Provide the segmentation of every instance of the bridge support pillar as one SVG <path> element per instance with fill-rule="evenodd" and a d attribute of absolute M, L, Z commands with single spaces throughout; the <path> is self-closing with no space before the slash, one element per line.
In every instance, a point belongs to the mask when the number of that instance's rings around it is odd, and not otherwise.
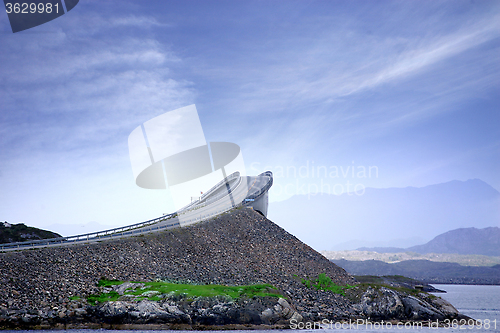
<path fill-rule="evenodd" d="M 266 190 L 266 193 L 256 200 L 250 203 L 248 206 L 252 207 L 254 210 L 260 213 L 264 216 L 267 217 L 268 209 L 268 193 Z"/>

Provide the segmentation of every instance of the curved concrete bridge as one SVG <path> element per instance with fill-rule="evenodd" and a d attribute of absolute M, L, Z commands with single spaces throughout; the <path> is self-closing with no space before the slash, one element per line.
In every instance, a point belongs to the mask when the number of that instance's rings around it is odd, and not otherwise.
<path fill-rule="evenodd" d="M 184 207 L 177 212 L 146 221 L 127 226 L 91 233 L 67 237 L 2 244 L 0 244 L 0 252 L 77 244 L 101 241 L 108 239 L 116 239 L 150 233 L 172 228 L 182 227 L 209 219 L 238 207 L 249 207 L 267 217 L 268 205 L 268 191 L 274 182 L 272 172 L 268 171 L 255 176 L 241 176 L 238 171 L 230 175 L 210 189 L 197 200 Z"/>

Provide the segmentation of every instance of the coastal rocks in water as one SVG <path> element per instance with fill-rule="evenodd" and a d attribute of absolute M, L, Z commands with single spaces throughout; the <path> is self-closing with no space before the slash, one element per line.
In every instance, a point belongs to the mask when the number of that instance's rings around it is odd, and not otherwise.
<path fill-rule="evenodd" d="M 310 308 L 294 307 L 295 300 L 269 296 L 233 299 L 227 296 L 201 297 L 192 297 L 185 294 L 170 294 L 162 294 L 159 300 L 152 300 L 136 298 L 128 299 L 129 295 L 120 296 L 118 300 L 90 305 L 84 300 L 74 300 L 60 307 L 46 307 L 40 310 L 10 309 L 0 305 L 0 328 L 62 328 L 82 327 L 93 328 L 124 328 L 126 324 L 130 328 L 139 325 L 158 325 L 163 328 L 191 328 L 224 327 L 228 325 L 263 325 L 276 328 L 289 328 L 291 322 L 295 323 L 335 319 L 335 314 L 329 315 L 333 310 L 318 302 L 312 302 Z M 382 286 L 358 286 L 348 290 L 346 297 L 351 300 L 350 318 L 367 318 L 374 321 L 385 320 L 404 320 L 419 321 L 453 319 L 465 318 L 452 305 L 439 297 L 415 291 L 414 295 Z M 315 299 L 321 301 L 321 295 L 329 296 L 329 293 L 317 291 L 321 294 Z M 121 285 L 136 289 L 126 282 Z M 103 291 L 116 288 L 101 287 Z M 336 318 L 340 321 L 348 317 Z"/>
<path fill-rule="evenodd" d="M 203 325 L 207 326 L 235 324 L 265 325 L 287 325 L 292 317 L 299 322 L 303 318 L 285 299 L 272 297 L 256 297 L 249 299 L 232 300 L 224 297 L 199 297 L 193 300 L 182 298 L 177 301 L 167 300 L 163 302 L 144 300 L 138 302 L 116 301 L 110 302 L 94 307 L 92 316 L 99 321 L 111 324 L 176 324 Z"/>
<path fill-rule="evenodd" d="M 352 306 L 352 307 L 359 315 L 377 320 L 384 320 L 391 319 L 424 321 L 427 320 L 443 320 L 448 319 L 465 318 L 450 303 L 443 299 L 424 293 L 419 293 L 418 297 L 384 287 L 377 288 L 369 286 L 360 297 L 360 301 Z"/>
<path fill-rule="evenodd" d="M 118 322 L 122 320 L 128 314 L 128 310 L 126 302 L 117 301 L 115 302 L 105 302 L 102 306 L 98 308 L 95 314 L 99 314 L 100 316 L 109 320 L 113 322 Z"/>
<path fill-rule="evenodd" d="M 444 314 L 431 305 L 424 301 L 416 298 L 412 296 L 408 296 L 403 298 L 403 302 L 405 305 L 405 315 L 410 319 L 429 319 L 436 320 L 434 319 L 443 320 L 447 317 Z"/>
<path fill-rule="evenodd" d="M 458 310 L 451 304 L 447 301 L 441 298 L 433 298 L 432 302 L 445 316 L 452 317 L 456 317 L 460 315 Z"/>
<path fill-rule="evenodd" d="M 266 325 L 270 327 L 276 327 L 287 328 L 292 319 L 298 322 L 302 321 L 302 317 L 288 301 L 282 298 L 270 297 L 263 297 L 243 298 L 235 300 L 225 297 L 198 297 L 194 300 L 183 297 L 175 296 L 176 300 L 168 299 L 161 301 L 142 300 L 138 301 L 111 301 L 96 305 L 88 305 L 84 308 L 68 309 L 57 309 L 29 314 L 22 311 L 7 311 L 3 307 L 0 312 L 0 328 L 48 328 L 63 325 L 67 328 L 83 324 L 87 327 L 100 327 L 104 324 L 108 327 L 118 327 L 122 325 L 155 325 L 183 325 L 187 327 L 202 327 L 230 325 Z"/>
<path fill-rule="evenodd" d="M 278 304 L 275 304 L 272 308 L 268 308 L 261 312 L 260 316 L 262 323 L 270 325 L 281 323 L 285 320 L 286 322 L 285 324 L 290 322 L 290 320 L 295 320 L 295 322 L 301 322 L 303 318 L 285 299 L 281 298 L 278 300 Z"/>
<path fill-rule="evenodd" d="M 361 298 L 361 302 L 353 305 L 353 308 L 358 311 L 364 316 L 376 319 L 386 319 L 401 318 L 404 313 L 404 306 L 400 296 L 397 292 L 383 287 L 377 290 L 369 286 Z"/>

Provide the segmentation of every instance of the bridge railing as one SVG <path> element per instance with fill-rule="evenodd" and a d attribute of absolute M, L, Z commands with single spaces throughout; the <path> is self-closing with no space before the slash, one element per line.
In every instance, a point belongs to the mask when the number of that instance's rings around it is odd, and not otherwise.
<path fill-rule="evenodd" d="M 126 226 L 100 231 L 72 236 L 38 240 L 0 244 L 0 251 L 5 251 L 49 246 L 53 245 L 92 241 L 109 238 L 123 237 L 124 233 L 130 234 L 132 232 L 138 234 L 150 232 L 150 229 L 142 229 L 145 227 L 170 218 L 175 216 L 176 212 L 171 214 L 167 214 L 157 218 L 149 220 Z M 170 226 L 168 223 L 166 227 Z"/>

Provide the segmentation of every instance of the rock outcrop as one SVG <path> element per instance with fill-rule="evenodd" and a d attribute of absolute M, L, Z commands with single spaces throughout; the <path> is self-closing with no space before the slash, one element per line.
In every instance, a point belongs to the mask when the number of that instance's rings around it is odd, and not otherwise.
<path fill-rule="evenodd" d="M 438 297 L 432 296 L 422 293 L 417 296 L 408 295 L 385 287 L 381 287 L 377 290 L 369 286 L 363 294 L 360 302 L 352 306 L 365 316 L 377 320 L 386 320 L 390 319 L 403 320 L 440 320 L 462 318 L 458 311 L 448 302 Z"/>

